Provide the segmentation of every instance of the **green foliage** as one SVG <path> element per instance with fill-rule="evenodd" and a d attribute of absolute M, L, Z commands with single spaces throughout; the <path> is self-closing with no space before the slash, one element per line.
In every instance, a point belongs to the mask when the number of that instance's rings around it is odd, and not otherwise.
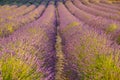
<path fill-rule="evenodd" d="M 84 80 L 91 80 L 89 79 L 96 80 L 119 80 L 120 78 L 119 73 L 120 75 L 120 68 L 117 64 L 119 63 L 117 61 L 116 63 L 113 59 L 113 56 L 112 55 L 108 56 L 104 55 L 96 55 L 94 60 L 92 60 L 92 64 L 89 64 L 86 69 L 83 73 L 84 73 L 83 78 L 84 76 Z"/>
<path fill-rule="evenodd" d="M 115 24 L 110 24 L 108 28 L 106 30 L 107 34 L 108 33 L 112 32 L 118 29 L 118 26 Z"/>
<path fill-rule="evenodd" d="M 12 24 L 8 24 L 7 26 L 7 30 L 11 33 L 14 31 L 13 26 Z"/>
<path fill-rule="evenodd" d="M 69 30 L 70 29 L 80 25 L 81 24 L 77 22 L 73 22 L 69 24 L 68 24 L 64 30 L 61 32 L 63 33 Z"/>
<path fill-rule="evenodd" d="M 0 76 L 1 76 L 3 80 L 40 80 L 41 74 L 38 70 L 37 72 L 37 66 L 35 62 L 34 58 L 30 58 L 30 60 L 28 56 L 28 59 L 25 59 L 19 56 L 4 55 L 0 60 L 0 65 L 1 75 Z"/>

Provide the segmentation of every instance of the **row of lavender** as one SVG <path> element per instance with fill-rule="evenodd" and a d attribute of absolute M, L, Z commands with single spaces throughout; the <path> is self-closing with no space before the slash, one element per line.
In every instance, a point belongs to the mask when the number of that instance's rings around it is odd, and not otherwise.
<path fill-rule="evenodd" d="M 120 78 L 119 73 L 120 75 L 120 67 L 119 62 L 120 64 L 119 58 L 120 52 L 119 45 L 112 41 L 110 37 L 107 37 L 112 34 L 112 40 L 113 38 L 117 38 L 118 41 L 119 39 L 119 22 L 119 15 L 117 18 L 113 18 L 109 16 L 111 15 L 116 16 L 116 14 L 106 13 L 107 12 L 101 13 L 100 11 L 90 7 L 86 7 L 89 5 L 84 6 L 86 5 L 80 2 L 83 0 L 68 0 L 64 2 L 66 4 L 65 5 L 59 1 L 57 9 L 58 7 L 58 9 L 60 24 L 59 30 L 62 41 L 64 55 L 63 70 L 62 72 L 63 74 L 59 80 L 119 80 Z M 109 35 L 105 35 L 109 33 L 111 33 Z M 116 36 L 117 34 L 117 37 L 114 37 Z"/>
<path fill-rule="evenodd" d="M 0 52 L 1 56 L 0 63 L 0 73 L 1 71 L 0 78 L 2 80 L 54 80 L 55 78 L 55 74 L 56 56 L 55 48 L 56 36 L 56 29 L 55 24 L 56 22 L 55 7 L 53 2 L 48 0 L 44 0 L 37 8 L 33 7 L 35 8 L 32 11 L 28 12 L 25 15 L 21 14 L 25 12 L 24 11 L 17 16 L 12 14 L 18 11 L 16 10 L 20 11 L 22 8 L 20 10 L 20 7 L 16 8 L 17 9 L 14 8 L 15 12 L 11 12 L 9 14 L 11 13 L 14 17 L 15 18 L 7 21 L 6 21 L 2 24 L 1 25 L 1 29 L 3 30 L 1 34 L 3 35 L 2 38 L 0 38 Z M 10 25 L 12 22 L 12 26 L 8 26 L 6 27 L 2 25 Z M 32 8 L 26 7 L 26 8 L 27 10 Z M 10 35 L 11 32 L 8 32 L 12 30 L 12 34 Z M 9 28 L 9 31 L 5 30 Z M 20 28 L 18 27 L 23 26 Z M 5 33 L 7 36 L 4 35 Z M 7 14 L 6 12 L 5 16 Z M 28 23 L 30 24 L 25 24 Z M 36 18 L 37 16 L 37 20 Z"/>

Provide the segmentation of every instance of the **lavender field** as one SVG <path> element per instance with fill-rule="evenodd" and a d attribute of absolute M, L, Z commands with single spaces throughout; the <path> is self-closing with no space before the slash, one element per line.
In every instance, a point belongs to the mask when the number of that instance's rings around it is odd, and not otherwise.
<path fill-rule="evenodd" d="M 0 80 L 120 80 L 120 0 L 0 0 Z"/>

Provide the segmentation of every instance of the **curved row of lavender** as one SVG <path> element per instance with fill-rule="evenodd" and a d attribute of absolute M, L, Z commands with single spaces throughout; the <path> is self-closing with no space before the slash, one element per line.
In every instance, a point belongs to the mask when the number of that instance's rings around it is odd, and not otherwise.
<path fill-rule="evenodd" d="M 91 14 L 95 14 L 93 15 L 98 16 L 104 17 L 110 19 L 116 20 L 119 21 L 120 20 L 120 16 L 117 14 L 107 13 L 103 11 L 100 11 L 96 9 L 89 7 L 88 7 L 83 4 L 78 0 L 73 0 L 73 2 L 78 8 L 87 12 Z"/>
<path fill-rule="evenodd" d="M 9 64 L 8 66 L 11 66 L 19 69 L 21 68 L 20 72 L 19 74 L 19 70 L 15 71 L 16 69 L 11 70 L 11 71 L 7 68 L 8 69 L 4 69 L 9 73 L 5 73 L 5 71 L 2 71 L 1 78 L 7 80 L 7 79 L 12 80 L 54 80 L 55 76 L 55 70 L 56 58 L 55 49 L 56 33 L 55 20 L 56 22 L 55 13 L 55 8 L 54 3 L 50 2 L 47 0 L 45 1 L 50 3 L 49 4 L 45 11 L 41 17 L 35 21 L 29 24 L 22 27 L 14 32 L 13 34 L 6 38 L 1 39 L 0 43 L 1 49 L 1 56 L 3 56 L 3 60 L 5 59 L 11 62 L 9 62 L 4 63 L 7 65 L 1 64 L 3 65 L 3 67 L 2 69 Z M 26 64 L 23 64 L 23 69 L 20 65 L 19 61 L 18 59 L 18 63 L 16 60 L 17 58 L 20 59 L 22 65 L 23 62 L 24 63 Z M 6 57 L 8 53 L 10 56 L 10 60 L 8 56 L 8 59 L 4 58 Z M 16 64 L 18 66 L 13 66 Z M 24 56 L 26 56 L 25 58 L 24 60 Z M 27 59 L 26 61 L 26 57 L 28 57 Z M 11 64 L 12 62 L 12 65 L 9 65 Z M 28 69 L 26 69 L 27 66 Z M 35 58 L 35 62 L 34 60 Z M 10 73 L 8 72 L 10 71 Z M 29 72 L 30 70 L 30 74 Z M 24 67 L 25 66 L 25 69 Z M 15 73 L 17 74 L 14 74 Z"/>
<path fill-rule="evenodd" d="M 74 17 L 72 14 L 70 14 L 66 7 L 61 3 L 58 3 L 58 9 L 60 21 L 60 25 L 59 29 L 60 33 L 63 43 L 63 49 L 65 60 L 64 68 L 63 73 L 63 79 L 66 80 L 103 80 L 101 79 L 108 80 L 119 80 L 120 76 L 117 75 L 120 74 L 119 59 L 120 50 L 118 45 L 111 45 L 112 41 L 108 40 L 105 34 L 101 32 L 99 32 L 88 26 Z M 62 12 L 64 13 L 61 13 Z M 67 17 L 64 17 L 65 16 Z"/>
<path fill-rule="evenodd" d="M 85 4 L 93 8 L 107 12 L 114 13 L 115 14 L 119 14 L 119 10 L 112 9 L 105 7 L 93 4 L 94 3 L 88 1 L 84 3 L 87 3 Z"/>
<path fill-rule="evenodd" d="M 58 7 L 59 18 L 60 22 L 60 26 L 59 29 L 60 35 L 62 39 L 62 45 L 63 43 L 62 47 L 63 45 L 64 59 L 65 57 L 64 61 L 65 60 L 63 65 L 63 69 L 62 73 L 63 73 L 61 77 L 64 79 L 62 80 L 79 80 L 77 76 L 78 74 L 76 70 L 75 70 L 73 66 L 74 66 L 73 63 L 74 59 L 75 60 L 74 56 L 72 56 L 72 54 L 65 51 L 66 49 L 71 50 L 68 48 L 72 46 L 67 47 L 69 46 L 66 45 L 73 43 L 71 42 L 71 38 L 76 40 L 76 38 L 72 36 L 69 35 L 72 34 L 76 34 L 72 32 L 74 31 L 68 32 L 69 28 L 70 29 L 74 30 L 74 26 L 78 27 L 79 28 L 78 26 L 82 25 L 79 23 L 79 19 L 78 21 L 74 16 L 69 13 L 69 12 L 65 7 L 63 3 L 59 2 L 58 2 L 57 6 L 58 5 L 57 9 Z M 64 17 L 65 16 L 67 17 Z"/>
<path fill-rule="evenodd" d="M 103 18 L 100 16 L 95 16 L 85 12 L 82 10 L 81 10 L 75 6 L 73 4 L 71 1 L 66 1 L 65 4 L 69 11 L 80 20 L 84 22 L 86 24 L 87 24 L 92 27 L 96 28 L 98 30 L 104 31 L 105 33 L 110 34 L 111 38 L 111 39 L 115 40 L 119 45 L 119 41 L 118 40 L 120 36 L 118 35 L 120 35 L 119 31 L 120 33 L 120 27 L 119 29 L 120 23 L 119 21 L 110 20 L 110 19 Z"/>
<path fill-rule="evenodd" d="M 119 7 L 116 5 L 114 5 L 114 1 L 112 0 L 85 0 L 88 2 L 89 1 L 91 3 L 102 6 L 107 8 L 111 8 L 117 10 L 119 10 Z M 119 1 L 116 2 L 119 4 Z"/>
<path fill-rule="evenodd" d="M 98 5 L 109 8 L 117 10 L 120 10 L 120 8 L 117 6 L 111 6 L 110 4 L 100 3 L 95 4 Z"/>
<path fill-rule="evenodd" d="M 117 10 L 120 10 L 120 8 L 116 5 L 113 4 L 115 3 L 111 0 L 112 1 L 108 0 L 85 0 L 88 1 L 94 4 L 105 7 L 105 8 L 109 8 Z M 119 3 L 118 0 L 117 3 Z"/>

